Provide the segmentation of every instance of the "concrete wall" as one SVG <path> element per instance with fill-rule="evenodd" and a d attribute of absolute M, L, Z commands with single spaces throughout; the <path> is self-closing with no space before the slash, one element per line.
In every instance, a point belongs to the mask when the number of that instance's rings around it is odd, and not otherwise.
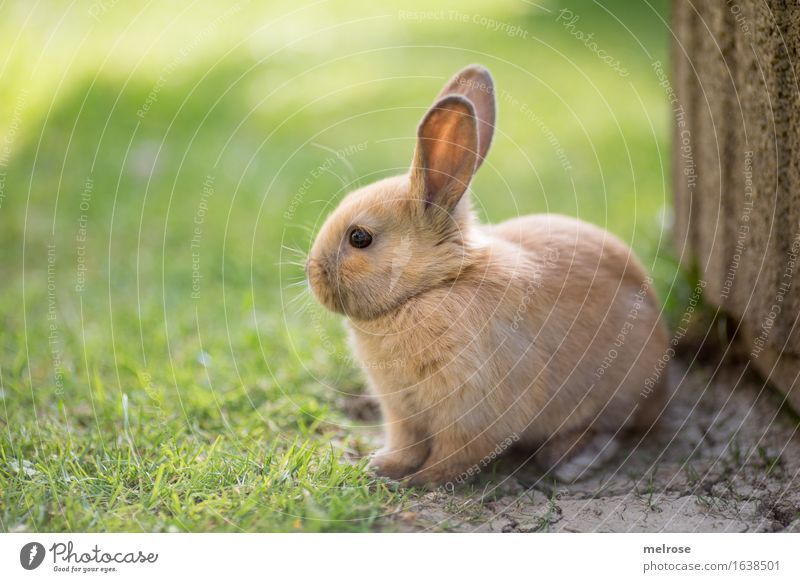
<path fill-rule="evenodd" d="M 673 83 L 677 99 L 674 148 L 675 242 L 685 267 L 696 265 L 706 282 L 705 301 L 729 313 L 739 325 L 738 336 L 744 340 L 752 365 L 786 394 L 796 410 L 800 411 L 800 237 L 800 4 L 795 0 L 675 0 L 673 18 Z"/>

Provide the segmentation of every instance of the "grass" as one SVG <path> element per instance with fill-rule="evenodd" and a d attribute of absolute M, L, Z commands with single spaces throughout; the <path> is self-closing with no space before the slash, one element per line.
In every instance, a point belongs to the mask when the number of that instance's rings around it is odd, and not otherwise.
<path fill-rule="evenodd" d="M 349 188 L 401 170 L 410 160 L 415 124 L 447 76 L 468 62 L 481 61 L 494 71 L 500 90 L 499 135 L 474 187 L 484 219 L 500 220 L 526 212 L 564 212 L 601 224 L 628 240 L 648 264 L 672 314 L 679 308 L 687 287 L 676 276 L 664 219 L 671 205 L 669 166 L 669 111 L 652 62 L 667 60 L 666 3 L 578 2 L 563 4 L 580 17 L 576 27 L 625 64 L 630 76 L 621 77 L 558 20 L 561 3 L 454 2 L 441 13 L 425 16 L 428 3 L 237 3 L 223 10 L 211 3 L 151 3 L 140 9 L 113 2 L 45 7 L 7 3 L 0 7 L 0 74 L 6 98 L 0 101 L 0 254 L 4 288 L 0 301 L 0 530 L 9 531 L 361 531 L 389 527 L 380 517 L 403 509 L 414 496 L 371 477 L 360 458 L 376 446 L 377 426 L 348 418 L 345 403 L 365 387 L 350 358 L 340 323 L 307 300 L 298 263 L 320 221 Z M 489 22 L 519 26 L 516 37 Z"/>

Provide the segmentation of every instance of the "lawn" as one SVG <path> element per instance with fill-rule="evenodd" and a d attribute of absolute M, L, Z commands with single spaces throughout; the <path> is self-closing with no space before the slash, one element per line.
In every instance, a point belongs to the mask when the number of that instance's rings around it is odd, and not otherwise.
<path fill-rule="evenodd" d="M 349 355 L 341 322 L 310 301 L 299 264 L 321 220 L 351 187 L 404 170 L 411 157 L 415 125 L 447 77 L 470 61 L 490 67 L 498 85 L 499 125 L 492 153 L 473 184 L 481 215 L 492 222 L 528 212 L 564 212 L 602 225 L 631 243 L 651 270 L 671 313 L 684 295 L 670 248 L 670 110 L 654 62 L 668 63 L 667 2 L 450 2 L 433 12 L 427 2 L 148 3 L 139 6 L 100 0 L 50 5 L 6 1 L 0 8 L 0 259 L 2 271 L 0 363 L 0 528 L 4 531 L 360 531 L 386 528 L 381 516 L 403 510 L 416 494 L 370 476 L 363 458 L 376 445 L 377 421 L 354 419 L 347 404 L 364 389 L 362 377 Z"/>

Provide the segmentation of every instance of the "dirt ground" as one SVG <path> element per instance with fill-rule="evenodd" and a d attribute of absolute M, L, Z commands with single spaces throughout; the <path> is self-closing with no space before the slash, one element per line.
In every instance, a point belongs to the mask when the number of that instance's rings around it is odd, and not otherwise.
<path fill-rule="evenodd" d="M 800 432 L 797 417 L 783 406 L 781 398 L 743 364 L 694 364 L 689 372 L 687 363 L 676 361 L 669 372 L 673 396 L 657 431 L 643 439 L 636 435 L 623 442 L 618 453 L 592 475 L 572 483 L 557 482 L 537 468 L 524 452 L 515 452 L 489 468 L 477 481 L 452 491 L 431 491 L 413 496 L 405 510 L 382 519 L 384 529 L 408 531 L 513 532 L 557 531 L 580 532 L 725 532 L 800 531 Z"/>

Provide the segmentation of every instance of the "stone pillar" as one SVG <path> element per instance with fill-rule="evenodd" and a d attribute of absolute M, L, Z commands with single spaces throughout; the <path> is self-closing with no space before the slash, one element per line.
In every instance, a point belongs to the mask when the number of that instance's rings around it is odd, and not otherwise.
<path fill-rule="evenodd" d="M 675 0 L 673 18 L 673 69 L 675 129 L 674 144 L 675 243 L 683 265 L 697 270 L 706 283 L 704 300 L 731 316 L 738 326 L 737 336 L 744 342 L 753 367 L 787 395 L 795 410 L 800 411 L 800 230 L 800 4 L 795 0 Z"/>

